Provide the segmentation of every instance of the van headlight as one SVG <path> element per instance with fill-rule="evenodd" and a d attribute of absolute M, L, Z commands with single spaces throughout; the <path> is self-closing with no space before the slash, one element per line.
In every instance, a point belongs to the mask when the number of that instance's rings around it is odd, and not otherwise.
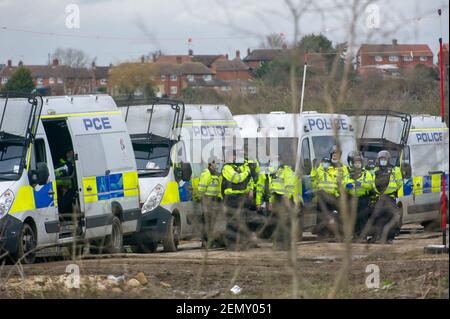
<path fill-rule="evenodd" d="M 149 195 L 147 199 L 142 208 L 142 210 L 145 214 L 145 212 L 149 212 L 153 210 L 157 207 L 158 207 L 163 197 L 164 193 L 164 189 L 162 185 L 158 184 L 154 188 Z"/>
<path fill-rule="evenodd" d="M 14 194 L 11 190 L 7 189 L 0 197 L 0 218 L 3 218 L 9 211 L 14 201 Z"/>

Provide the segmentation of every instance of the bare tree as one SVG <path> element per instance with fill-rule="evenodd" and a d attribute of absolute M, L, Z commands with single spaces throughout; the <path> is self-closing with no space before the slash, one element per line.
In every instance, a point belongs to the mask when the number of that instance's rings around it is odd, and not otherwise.
<path fill-rule="evenodd" d="M 77 69 L 83 68 L 88 66 L 90 59 L 88 55 L 84 51 L 74 48 L 57 48 L 51 57 L 58 59 L 60 64 L 68 66 Z"/>

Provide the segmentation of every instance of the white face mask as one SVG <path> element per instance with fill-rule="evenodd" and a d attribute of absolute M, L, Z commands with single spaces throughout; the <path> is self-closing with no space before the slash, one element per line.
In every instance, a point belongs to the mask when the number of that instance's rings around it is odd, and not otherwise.
<path fill-rule="evenodd" d="M 387 166 L 388 162 L 387 160 L 380 160 L 380 166 L 384 166 L 383 167 Z"/>
<path fill-rule="evenodd" d="M 323 167 L 324 169 L 328 169 L 330 166 L 330 164 L 328 163 L 323 163 Z"/>
<path fill-rule="evenodd" d="M 334 164 L 336 164 L 340 161 L 336 159 L 332 159 L 331 162 Z"/>

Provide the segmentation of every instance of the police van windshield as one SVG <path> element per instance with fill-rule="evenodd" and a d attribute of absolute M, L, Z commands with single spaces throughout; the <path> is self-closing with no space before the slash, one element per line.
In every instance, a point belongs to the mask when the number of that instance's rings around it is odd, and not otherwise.
<path fill-rule="evenodd" d="M 169 168 L 170 152 L 170 146 L 167 144 L 160 144 L 156 145 L 152 144 L 133 144 L 134 151 L 139 175 L 144 175 L 149 174 L 161 176 L 166 176 Z"/>
<path fill-rule="evenodd" d="M 23 155 L 24 157 L 24 144 L 19 142 L 9 142 L 4 140 L 0 140 L 0 180 L 16 180 L 20 178 L 20 171 Z"/>
<path fill-rule="evenodd" d="M 341 159 L 343 163 L 346 163 L 346 159 L 349 152 L 356 150 L 356 144 L 355 139 L 351 136 L 340 135 L 338 138 L 338 144 L 334 136 L 313 136 L 312 140 L 315 156 L 315 158 L 319 161 L 324 157 L 329 157 L 333 145 L 339 144 L 342 150 L 342 155 Z"/>
<path fill-rule="evenodd" d="M 245 140 L 245 154 L 247 158 L 252 159 L 257 158 L 261 167 L 265 167 L 269 165 L 269 160 L 277 159 L 295 169 L 298 147 L 298 138 L 264 138 L 252 139 L 250 138 Z"/>

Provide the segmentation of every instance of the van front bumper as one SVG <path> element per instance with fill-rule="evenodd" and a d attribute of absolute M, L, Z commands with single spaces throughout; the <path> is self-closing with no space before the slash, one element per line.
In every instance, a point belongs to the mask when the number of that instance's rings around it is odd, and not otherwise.
<path fill-rule="evenodd" d="M 150 212 L 142 214 L 139 231 L 138 232 L 124 237 L 124 245 L 132 245 L 140 243 L 155 243 L 159 242 L 166 236 L 171 217 L 171 212 L 160 206 L 159 206 Z"/>
<path fill-rule="evenodd" d="M 20 233 L 22 229 L 22 222 L 18 219 L 8 214 L 1 219 L 0 220 L 0 256 L 7 252 L 11 255 L 14 255 L 18 253 L 18 246 Z"/>

